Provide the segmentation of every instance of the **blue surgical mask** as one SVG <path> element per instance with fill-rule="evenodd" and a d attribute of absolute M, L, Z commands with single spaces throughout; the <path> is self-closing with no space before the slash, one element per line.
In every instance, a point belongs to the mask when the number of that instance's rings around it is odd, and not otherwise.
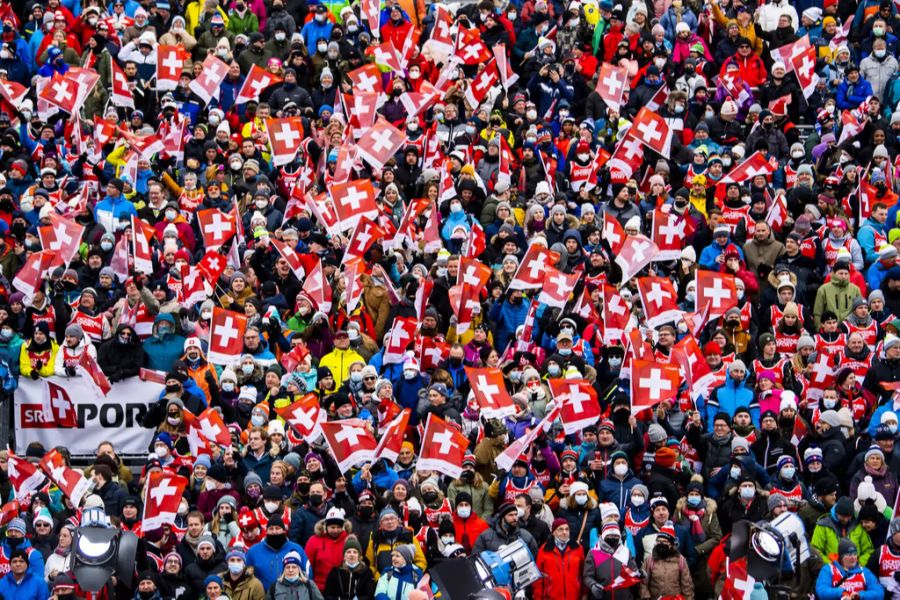
<path fill-rule="evenodd" d="M 238 575 L 242 573 L 244 569 L 244 565 L 241 561 L 241 563 L 228 563 L 228 568 L 231 574 Z"/>
<path fill-rule="evenodd" d="M 702 498 L 701 496 L 688 496 L 687 498 L 687 502 L 690 506 L 695 507 L 699 506 L 701 504 Z"/>
<path fill-rule="evenodd" d="M 795 467 L 791 466 L 786 466 L 781 469 L 781 475 L 783 479 L 788 480 L 792 480 L 795 475 L 796 471 Z"/>
<path fill-rule="evenodd" d="M 254 415 L 251 417 L 251 421 L 253 425 L 259 427 L 263 425 L 267 422 L 265 418 L 266 417 L 264 417 L 260 415 Z"/>
<path fill-rule="evenodd" d="M 355 372 L 351 372 L 350 375 L 350 380 L 355 383 L 362 381 L 362 373 L 361 371 L 357 371 Z"/>
<path fill-rule="evenodd" d="M 559 348 L 558 350 L 559 354 L 563 356 L 567 356 L 571 355 L 573 349 L 569 348 Z"/>
<path fill-rule="evenodd" d="M 736 466 L 732 466 L 730 470 L 730 477 L 733 479 L 737 479 L 741 476 L 741 471 L 740 467 Z"/>

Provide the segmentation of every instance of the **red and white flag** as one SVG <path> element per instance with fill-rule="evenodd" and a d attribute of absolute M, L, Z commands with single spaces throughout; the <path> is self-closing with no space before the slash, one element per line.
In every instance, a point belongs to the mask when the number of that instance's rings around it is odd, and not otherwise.
<path fill-rule="evenodd" d="M 342 262 L 355 258 L 363 258 L 368 250 L 376 241 L 385 239 L 386 235 L 386 231 L 376 223 L 367 217 L 361 217 L 354 230 L 347 247 L 344 252 L 344 256 Z"/>
<path fill-rule="evenodd" d="M 457 334 L 461 335 L 468 331 L 477 309 L 480 311 L 480 291 L 482 288 L 473 286 L 468 284 L 463 284 L 460 286 L 452 286 L 449 291 L 451 307 L 454 311 L 457 317 Z"/>
<path fill-rule="evenodd" d="M 542 288 L 538 298 L 539 302 L 555 308 L 564 309 L 575 287 L 583 274 L 579 272 L 567 274 L 552 266 L 548 266 L 546 269 Z"/>
<path fill-rule="evenodd" d="M 184 71 L 184 62 L 190 57 L 186 50 L 181 46 L 159 45 L 156 50 L 157 54 L 156 59 L 156 69 L 157 89 L 161 91 L 170 91 L 176 89 L 182 72 Z"/>
<path fill-rule="evenodd" d="M 406 352 L 410 344 L 414 340 L 418 323 L 416 318 L 412 317 L 395 317 L 389 337 L 384 349 L 383 364 L 393 364 L 402 362 L 406 357 Z"/>
<path fill-rule="evenodd" d="M 451 347 L 449 343 L 444 342 L 437 340 L 433 337 L 424 337 L 421 344 L 420 363 L 420 370 L 424 372 L 439 367 L 449 356 L 449 352 Z"/>
<path fill-rule="evenodd" d="M 63 217 L 54 210 L 49 213 L 50 225 L 39 228 L 41 243 L 42 248 L 56 252 L 55 263 L 68 265 L 77 254 L 85 227 L 72 220 Z"/>
<path fill-rule="evenodd" d="M 310 443 L 316 440 L 321 434 L 321 423 L 325 420 L 326 416 L 320 405 L 317 395 L 313 393 L 309 393 L 287 406 L 276 409 L 276 413 L 305 440 Z"/>
<path fill-rule="evenodd" d="M 417 116 L 439 100 L 441 96 L 434 86 L 427 81 L 423 81 L 418 91 L 409 91 L 400 96 L 400 101 L 409 116 Z"/>
<path fill-rule="evenodd" d="M 357 144 L 359 156 L 371 166 L 376 169 L 381 170 L 384 166 L 403 146 L 407 140 L 407 136 L 400 130 L 392 125 L 383 117 L 379 116 L 373 126 L 364 131 Z"/>
<path fill-rule="evenodd" d="M 502 85 L 505 90 L 509 90 L 519 79 L 519 75 L 514 72 L 507 55 L 505 44 L 500 43 L 494 45 L 492 49 Z"/>
<path fill-rule="evenodd" d="M 202 64 L 202 69 L 199 75 L 189 83 L 189 89 L 202 99 L 205 105 L 209 104 L 211 100 L 219 96 L 220 85 L 227 75 L 229 68 L 227 64 L 214 55 L 207 55 Z"/>
<path fill-rule="evenodd" d="M 360 464 L 373 461 L 377 444 L 376 440 L 366 427 L 366 423 L 358 419 L 348 419 L 337 421 L 328 421 L 321 423 L 322 432 L 330 450 L 337 463 L 339 471 L 343 473 Z"/>
<path fill-rule="evenodd" d="M 87 352 L 82 352 L 78 360 L 78 365 L 83 369 L 86 379 L 94 390 L 98 400 L 104 400 L 111 389 L 112 385 L 105 374 L 99 366 L 96 360 Z"/>
<path fill-rule="evenodd" d="M 731 170 L 722 178 L 721 183 L 740 183 L 749 180 L 758 175 L 766 175 L 768 178 L 774 171 L 774 167 L 764 156 L 761 151 L 756 151 L 742 162 Z"/>
<path fill-rule="evenodd" d="M 437 3 L 433 5 L 434 9 L 434 24 L 429 39 L 425 44 L 434 52 L 445 58 L 454 52 L 455 43 L 451 33 L 451 28 L 453 25 L 453 19 L 447 7 Z"/>
<path fill-rule="evenodd" d="M 304 280 L 307 276 L 308 271 L 312 269 L 318 257 L 311 254 L 299 254 L 288 244 L 274 238 L 270 238 L 270 242 L 277 252 L 287 263 L 298 280 Z"/>
<path fill-rule="evenodd" d="M 512 441 L 502 453 L 495 458 L 495 463 L 500 470 L 509 471 L 514 463 L 528 448 L 542 432 L 549 432 L 552 425 L 559 417 L 561 412 L 561 406 L 554 406 L 553 410 L 549 410 L 542 421 L 535 427 L 527 430 L 525 435 Z"/>
<path fill-rule="evenodd" d="M 165 151 L 166 147 L 161 137 L 155 134 L 140 136 L 133 136 L 130 141 L 132 146 L 142 158 L 150 160 L 153 155 Z"/>
<path fill-rule="evenodd" d="M 658 248 L 658 253 L 654 260 L 659 261 L 677 260 L 680 256 L 686 239 L 696 231 L 693 220 L 684 215 L 680 215 L 674 212 L 665 212 L 657 209 L 653 211 L 652 226 L 652 240 Z"/>
<path fill-rule="evenodd" d="M 677 396 L 677 392 L 680 385 L 680 372 L 677 365 L 659 363 L 651 361 L 636 359 L 631 360 L 631 376 L 630 380 L 632 415 L 644 409 L 652 408 L 662 401 L 673 401 Z"/>
<path fill-rule="evenodd" d="M 826 352 L 818 352 L 816 356 L 816 360 L 810 365 L 811 373 L 808 378 L 808 387 L 806 396 L 808 400 L 816 402 L 822 398 L 824 390 L 834 385 L 835 379 L 835 371 L 833 365 L 833 355 Z"/>
<path fill-rule="evenodd" d="M 206 300 L 212 292 L 212 286 L 207 283 L 203 272 L 196 266 L 184 264 L 182 268 L 182 287 L 181 289 L 182 303 L 185 307 L 189 308 Z"/>
<path fill-rule="evenodd" d="M 244 344 L 243 339 L 246 329 L 247 319 L 245 315 L 218 307 L 214 307 L 210 327 L 209 348 L 207 358 L 210 363 L 225 365 L 232 364 L 242 353 Z"/>
<path fill-rule="evenodd" d="M 623 227 L 616 218 L 608 213 L 604 213 L 601 235 L 607 242 L 613 255 L 619 254 L 626 240 L 626 234 Z"/>
<path fill-rule="evenodd" d="M 502 371 L 498 368 L 477 368 L 465 366 L 465 371 L 471 387 L 472 392 L 481 410 L 481 414 L 485 419 L 502 418 L 516 414 L 516 410 L 512 400 L 506 388 Z"/>
<path fill-rule="evenodd" d="M 646 104 L 647 108 L 652 111 L 658 111 L 667 102 L 670 92 L 668 87 L 664 82 L 657 91 Z"/>
<path fill-rule="evenodd" d="M 381 73 L 378 68 L 374 63 L 368 63 L 346 74 L 352 84 L 354 93 L 360 92 L 367 92 L 381 94 L 383 91 L 381 80 Z"/>
<path fill-rule="evenodd" d="M 454 52 L 455 56 L 461 59 L 465 65 L 476 65 L 485 63 L 492 57 L 491 53 L 481 39 L 481 34 L 478 29 L 467 29 L 460 26 L 457 31 L 456 44 Z"/>
<path fill-rule="evenodd" d="M 40 92 L 39 97 L 57 108 L 70 114 L 75 114 L 79 92 L 79 87 L 77 82 L 71 78 L 59 75 L 55 75 L 45 87 Z"/>
<path fill-rule="evenodd" d="M 586 427 L 597 423 L 601 416 L 601 411 L 596 390 L 584 379 L 549 379 L 548 382 L 555 404 L 561 406 L 561 418 L 566 435 L 571 435 L 582 430 Z"/>
<path fill-rule="evenodd" d="M 196 214 L 203 239 L 205 248 L 209 250 L 216 250 L 220 248 L 236 234 L 237 228 L 233 215 L 224 213 L 220 210 L 215 208 L 199 210 Z"/>
<path fill-rule="evenodd" d="M 622 341 L 630 319 L 630 310 L 618 291 L 613 285 L 603 285 L 603 318 L 604 334 L 603 338 L 604 344 L 608 345 Z"/>
<path fill-rule="evenodd" d="M 784 194 L 778 193 L 773 200 L 768 212 L 765 220 L 776 233 L 781 233 L 787 221 L 789 214 L 787 208 L 786 198 Z"/>
<path fill-rule="evenodd" d="M 429 414 L 422 439 L 421 448 L 417 462 L 417 468 L 435 471 L 456 479 L 462 474 L 462 462 L 469 444 L 468 439 L 457 427 L 448 423 L 434 414 Z"/>
<path fill-rule="evenodd" d="M 845 44 L 848 38 L 855 15 L 851 14 L 838 30 L 829 42 L 829 49 L 834 53 L 840 46 Z"/>
<path fill-rule="evenodd" d="M 731 307 L 736 307 L 738 300 L 734 275 L 699 269 L 695 273 L 696 288 L 695 311 L 697 311 L 708 302 L 710 307 L 709 318 L 716 318 L 723 316 Z"/>
<path fill-rule="evenodd" d="M 316 261 L 314 266 L 309 272 L 303 284 L 302 291 L 309 295 L 312 300 L 316 302 L 318 309 L 327 314 L 330 312 L 332 303 L 332 290 L 325 280 L 320 257 L 316 257 Z"/>
<path fill-rule="evenodd" d="M 266 125 L 272 156 L 273 166 L 281 166 L 292 162 L 301 146 L 301 142 L 304 137 L 304 131 L 302 119 L 298 117 L 291 117 L 287 118 L 271 118 L 267 120 Z"/>
<path fill-rule="evenodd" d="M 26 305 L 30 305 L 31 301 L 35 292 L 43 284 L 43 277 L 47 270 L 53 262 L 56 256 L 56 252 L 52 250 L 43 250 L 31 254 L 26 258 L 24 264 L 15 276 L 12 284 L 15 289 L 23 293 L 26 301 Z"/>
<path fill-rule="evenodd" d="M 689 383 L 692 397 L 695 401 L 699 396 L 708 397 L 709 391 L 715 384 L 715 377 L 707 364 L 697 341 L 693 335 L 688 334 L 675 344 L 672 350 L 672 355 L 678 363 L 683 374 L 684 381 Z"/>
<path fill-rule="evenodd" d="M 652 150 L 667 158 L 670 154 L 673 132 L 664 118 L 643 106 L 636 117 L 630 130 L 640 142 Z"/>
<path fill-rule="evenodd" d="M 222 415 L 214 408 L 211 407 L 204 410 L 196 419 L 196 425 L 199 429 L 201 435 L 211 442 L 220 446 L 229 446 L 232 442 L 230 433 L 224 422 Z"/>
<path fill-rule="evenodd" d="M 608 62 L 603 62 L 599 73 L 595 90 L 609 107 L 618 113 L 621 112 L 621 103 L 625 90 L 629 88 L 629 79 L 627 71 L 624 67 L 616 66 Z"/>
<path fill-rule="evenodd" d="M 538 244 L 532 244 L 527 250 L 509 286 L 510 290 L 518 290 L 541 289 L 544 284 L 544 277 L 549 267 L 553 267 L 559 260 L 559 254 L 549 250 L 545 247 Z"/>
<path fill-rule="evenodd" d="M 479 106 L 494 86 L 496 86 L 500 78 L 495 60 L 491 60 L 485 66 L 475 77 L 472 82 L 465 90 L 465 97 L 470 106 Z"/>
<path fill-rule="evenodd" d="M 457 285 L 468 284 L 480 289 L 485 286 L 490 279 L 492 272 L 489 266 L 473 258 L 466 257 L 462 257 L 459 261 L 457 280 Z"/>
<path fill-rule="evenodd" d="M 373 220 L 379 216 L 379 210 L 375 200 L 375 191 L 371 181 L 367 179 L 359 179 L 343 183 L 335 183 L 330 186 L 330 192 L 337 217 L 336 229 L 341 232 L 354 229 L 361 218 L 366 217 Z"/>
<path fill-rule="evenodd" d="M 77 427 L 77 412 L 71 398 L 65 388 L 45 378 L 42 397 L 43 407 L 43 419 L 45 423 L 51 423 L 60 428 L 72 428 Z"/>
<path fill-rule="evenodd" d="M 813 94 L 819 81 L 819 77 L 815 71 L 817 48 L 810 46 L 791 57 L 791 62 L 804 96 L 807 100 Z"/>
<path fill-rule="evenodd" d="M 668 278 L 660 277 L 642 277 L 637 279 L 638 288 L 645 314 L 647 327 L 655 328 L 663 324 L 675 321 L 681 314 L 681 310 L 677 304 L 677 295 L 671 282 Z"/>
<path fill-rule="evenodd" d="M 393 72 L 398 72 L 403 70 L 398 52 L 391 40 L 387 40 L 377 45 L 370 45 L 365 51 L 365 55 L 372 57 L 376 65 L 386 68 Z"/>
<path fill-rule="evenodd" d="M 363 288 L 359 281 L 359 276 L 366 272 L 366 264 L 360 259 L 353 259 L 344 264 L 344 270 L 346 302 L 346 309 L 348 313 L 352 313 L 358 306 L 362 296 Z"/>
<path fill-rule="evenodd" d="M 655 243 L 642 235 L 632 236 L 628 235 L 619 252 L 614 261 L 619 265 L 623 273 L 621 283 L 625 283 L 649 264 L 655 257 L 658 253 L 658 249 Z"/>
<path fill-rule="evenodd" d="M 134 271 L 137 273 L 152 274 L 154 271 L 152 259 L 151 241 L 154 239 L 155 231 L 151 226 L 133 214 L 131 217 L 132 231 L 131 229 Z"/>
<path fill-rule="evenodd" d="M 45 454 L 39 463 L 40 467 L 47 476 L 71 501 L 75 507 L 79 507 L 83 498 L 90 490 L 90 483 L 82 473 L 66 466 L 65 457 L 55 448 Z"/>
<path fill-rule="evenodd" d="M 175 475 L 165 471 L 155 471 L 148 474 L 142 520 L 143 532 L 152 531 L 174 523 L 183 493 L 188 483 L 188 479 L 179 475 Z"/>
<path fill-rule="evenodd" d="M 417 318 L 421 321 L 424 317 L 424 313 L 430 299 L 434 286 L 434 282 L 430 279 L 421 279 L 418 283 L 414 305 L 415 305 Z"/>
<path fill-rule="evenodd" d="M 8 102 L 11 106 L 16 107 L 24 100 L 31 88 L 28 88 L 19 83 L 9 80 L 5 81 L 0 81 L 0 96 Z"/>
<path fill-rule="evenodd" d="M 16 496 L 22 503 L 27 503 L 27 499 L 32 494 L 42 488 L 45 481 L 44 475 L 31 463 L 26 459 L 15 455 L 12 450 L 8 450 L 8 476 Z"/>
<path fill-rule="evenodd" d="M 794 68 L 792 58 L 802 52 L 811 45 L 807 34 L 792 43 L 783 45 L 769 51 L 773 61 L 779 61 L 784 63 L 787 73 L 793 72 Z"/>
<path fill-rule="evenodd" d="M 405 439 L 405 435 L 411 414 L 411 409 L 407 408 L 389 422 L 382 433 L 381 437 L 375 450 L 375 458 L 380 459 L 384 458 L 392 462 L 396 462 L 402 445 Z"/>
<path fill-rule="evenodd" d="M 123 107 L 134 109 L 134 100 L 132 91 L 129 87 L 127 78 L 122 69 L 115 60 L 111 60 L 111 87 L 110 100 L 113 105 Z"/>
<path fill-rule="evenodd" d="M 611 183 L 625 183 L 635 175 L 641 167 L 644 155 L 644 147 L 630 128 L 624 138 L 619 141 L 607 162 Z M 598 151 L 597 159 L 602 155 Z M 597 171 L 601 167 L 597 166 Z"/>
<path fill-rule="evenodd" d="M 726 558 L 726 573 L 725 582 L 720 595 L 721 600 L 750 600 L 754 585 L 756 580 L 747 572 L 747 557 L 734 561 Z"/>
<path fill-rule="evenodd" d="M 270 86 L 283 82 L 282 78 L 254 64 L 250 69 L 235 100 L 235 104 L 243 104 L 251 101 L 258 102 L 260 94 Z"/>

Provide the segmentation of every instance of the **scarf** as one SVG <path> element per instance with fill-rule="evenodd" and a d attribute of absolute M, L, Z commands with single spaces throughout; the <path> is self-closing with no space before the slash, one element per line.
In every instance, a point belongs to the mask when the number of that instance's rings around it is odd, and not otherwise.
<path fill-rule="evenodd" d="M 691 508 L 688 504 L 683 508 L 683 513 L 688 520 L 690 533 L 695 543 L 700 543 L 705 541 L 705 534 L 701 522 L 705 515 L 705 507 L 700 507 L 696 509 Z"/>
<path fill-rule="evenodd" d="M 201 538 L 203 534 L 199 535 L 201 536 L 192 537 L 189 533 L 185 532 L 183 539 L 186 541 L 194 552 L 196 554 L 198 545 Z"/>

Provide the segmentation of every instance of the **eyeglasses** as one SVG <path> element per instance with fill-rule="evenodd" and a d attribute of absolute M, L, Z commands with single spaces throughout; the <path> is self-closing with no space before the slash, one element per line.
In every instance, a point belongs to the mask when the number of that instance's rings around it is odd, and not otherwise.
<path fill-rule="evenodd" d="M 378 378 L 374 376 L 373 376 L 367 376 L 362 379 L 367 380 L 374 380 Z"/>
<path fill-rule="evenodd" d="M 50 524 L 49 524 L 41 522 L 39 523 L 37 523 L 33 526 L 36 528 L 49 528 L 50 526 Z"/>

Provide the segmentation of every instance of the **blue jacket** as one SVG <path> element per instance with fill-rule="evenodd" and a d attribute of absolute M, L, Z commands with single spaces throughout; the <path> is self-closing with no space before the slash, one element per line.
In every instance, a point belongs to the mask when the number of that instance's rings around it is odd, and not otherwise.
<path fill-rule="evenodd" d="M 866 275 L 866 283 L 869 290 L 877 290 L 880 288 L 882 281 L 886 278 L 888 271 L 894 266 L 886 267 L 883 263 L 876 261 L 867 268 Z"/>
<path fill-rule="evenodd" d="M 549 76 L 542 76 L 536 72 L 531 78 L 527 86 L 529 90 L 531 97 L 537 106 L 538 116 L 542 118 L 550 113 L 550 118 L 557 113 L 561 99 L 570 102 L 574 102 L 574 86 L 561 77 L 555 84 Z"/>
<path fill-rule="evenodd" d="M 441 230 L 441 236 L 444 241 L 449 243 L 454 229 L 459 226 L 464 227 L 467 233 L 471 231 L 471 217 L 462 211 L 455 213 L 451 211 L 445 219 L 443 219 L 443 224 Z"/>
<path fill-rule="evenodd" d="M 708 270 L 719 271 L 719 265 L 716 261 L 717 257 L 725 251 L 730 246 L 736 249 L 740 255 L 742 260 L 744 259 L 743 250 L 729 239 L 727 243 L 723 246 L 714 241 L 702 251 L 700 258 L 698 262 L 701 267 Z"/>
<path fill-rule="evenodd" d="M 385 469 L 373 476 L 372 486 L 381 489 L 392 489 L 399 477 L 398 472 L 385 463 Z M 369 484 L 361 478 L 362 470 L 360 470 L 353 476 L 352 483 L 357 495 L 367 488 Z"/>
<path fill-rule="evenodd" d="M 49 596 L 49 592 L 43 577 L 34 575 L 29 566 L 29 571 L 26 572 L 21 582 L 17 582 L 11 572 L 4 576 L 0 581 L 0 595 L 6 600 L 47 600 Z M 33 552 L 32 557 L 40 554 L 37 552 Z"/>
<path fill-rule="evenodd" d="M 19 374 L 19 358 L 23 341 L 18 334 L 14 333 L 12 338 L 7 341 L 0 341 L 0 361 L 4 362 L 9 366 L 14 377 L 18 378 Z"/>
<path fill-rule="evenodd" d="M 29 563 L 28 573 L 43 581 L 44 573 L 44 568 L 45 562 L 41 553 L 34 548 L 28 539 L 17 547 L 24 550 L 29 554 Z M 5 538 L 0 545 L 0 551 L 7 560 L 12 555 L 12 548 Z M 9 597 L 3 594 L 4 599 Z"/>
<path fill-rule="evenodd" d="M 300 555 L 301 561 L 301 569 L 307 577 L 312 578 L 312 573 L 310 564 L 303 548 L 298 544 L 292 541 L 287 541 L 278 552 L 264 540 L 253 545 L 246 553 L 246 565 L 254 567 L 254 575 L 260 580 L 264 588 L 268 590 L 281 574 L 283 570 L 283 559 L 289 552 L 293 551 Z"/>
<path fill-rule="evenodd" d="M 875 248 L 875 238 L 876 232 L 887 238 L 890 220 L 883 224 L 881 224 L 869 217 L 861 225 L 857 236 L 857 240 L 865 253 L 865 264 L 874 264 L 878 259 L 878 248 Z M 877 287 L 871 287 L 868 289 L 877 289 Z"/>
<path fill-rule="evenodd" d="M 600 493 L 601 501 L 615 503 L 619 510 L 620 515 L 624 515 L 625 509 L 629 504 L 632 488 L 642 481 L 636 477 L 630 468 L 622 481 L 614 475 L 611 470 L 608 476 L 600 482 Z"/>
<path fill-rule="evenodd" d="M 321 24 L 313 18 L 310 21 L 305 24 L 300 32 L 304 39 L 306 44 L 306 48 L 309 48 L 311 53 L 315 53 L 318 40 L 323 39 L 330 42 L 331 32 L 333 28 L 333 24 L 327 20 Z"/>
<path fill-rule="evenodd" d="M 675 523 L 674 527 L 676 536 L 677 546 L 680 552 L 687 560 L 689 566 L 693 566 L 697 559 L 697 555 L 692 538 L 689 534 L 687 528 Z M 644 557 L 643 538 L 648 535 L 656 535 L 659 531 L 652 522 L 640 530 L 635 537 L 635 557 L 637 564 L 642 564 Z"/>
<path fill-rule="evenodd" d="M 132 215 L 137 217 L 137 212 L 133 204 L 121 195 L 113 200 L 109 195 L 95 205 L 94 212 L 94 218 L 98 223 L 103 224 L 100 215 L 104 213 L 113 215 L 112 216 L 114 226 L 117 221 L 124 219 L 129 220 Z"/>
<path fill-rule="evenodd" d="M 885 591 L 875 575 L 868 569 L 858 565 L 853 569 L 846 571 L 837 561 L 824 565 L 820 571 L 816 581 L 816 597 L 820 600 L 839 600 L 844 596 L 845 592 L 842 588 L 834 586 L 833 579 L 836 572 L 839 579 L 852 576 L 858 573 L 862 573 L 865 580 L 865 590 L 858 591 L 860 600 L 881 600 L 884 596 Z"/>
<path fill-rule="evenodd" d="M 706 410 L 707 426 L 708 432 L 713 433 L 713 422 L 715 414 L 721 411 L 733 417 L 738 407 L 747 407 L 750 411 L 751 417 L 755 426 L 759 427 L 760 411 L 753 390 L 746 385 L 746 379 L 749 375 L 749 371 L 745 376 L 744 380 L 738 382 L 734 380 L 729 371 L 726 375 L 725 383 L 714 389 L 707 402 Z"/>
<path fill-rule="evenodd" d="M 880 425 L 882 414 L 886 412 L 900 412 L 900 404 L 889 401 L 877 407 L 869 422 L 868 431 L 869 435 L 874 439 L 878 425 Z"/>
<path fill-rule="evenodd" d="M 263 454 L 261 458 L 257 459 L 252 453 L 248 453 L 242 460 L 248 472 L 255 472 L 264 482 L 269 481 L 270 473 L 274 460 L 267 450 Z"/>
<path fill-rule="evenodd" d="M 738 479 L 731 478 L 730 472 L 732 463 L 725 465 L 713 476 L 709 480 L 705 489 L 707 497 L 719 498 L 722 494 L 730 482 L 735 485 L 739 483 Z M 756 481 L 763 487 L 768 487 L 770 480 L 769 476 L 764 467 L 757 462 L 752 452 L 750 454 L 738 457 L 736 460 L 741 464 L 742 474 L 747 473 L 753 476 Z"/>
<path fill-rule="evenodd" d="M 237 81 L 233 82 L 227 77 L 221 82 L 219 97 L 216 102 L 223 111 L 227 113 L 234 105 L 239 92 L 246 78 L 242 75 L 238 77 Z M 243 117 L 243 108 L 245 104 L 238 106 L 238 114 Z"/>
<path fill-rule="evenodd" d="M 860 76 L 856 84 L 851 84 L 846 78 L 838 85 L 836 99 L 838 109 L 843 110 L 850 110 L 856 108 L 870 96 L 874 94 L 871 84 Z"/>
<path fill-rule="evenodd" d="M 184 353 L 185 337 L 172 333 L 166 334 L 160 338 L 156 333 L 160 322 L 167 321 L 175 326 L 175 318 L 170 313 L 160 313 L 156 318 L 153 325 L 153 335 L 143 342 L 143 348 L 146 354 L 148 368 L 167 372 L 171 370 L 174 362 L 179 360 Z"/>
<path fill-rule="evenodd" d="M 506 347 L 510 337 L 514 336 L 517 327 L 524 324 L 528 314 L 529 308 L 529 304 L 523 300 L 519 305 L 513 305 L 504 299 L 502 302 L 495 303 L 492 307 L 488 318 L 496 324 L 495 348 L 502 352 Z"/>
<path fill-rule="evenodd" d="M 290 527 L 288 534 L 289 539 L 303 545 L 307 543 L 310 537 L 314 534 L 315 526 L 318 522 L 325 518 L 328 507 L 323 504 L 323 512 L 320 514 L 315 513 L 305 506 L 292 511 Z"/>

